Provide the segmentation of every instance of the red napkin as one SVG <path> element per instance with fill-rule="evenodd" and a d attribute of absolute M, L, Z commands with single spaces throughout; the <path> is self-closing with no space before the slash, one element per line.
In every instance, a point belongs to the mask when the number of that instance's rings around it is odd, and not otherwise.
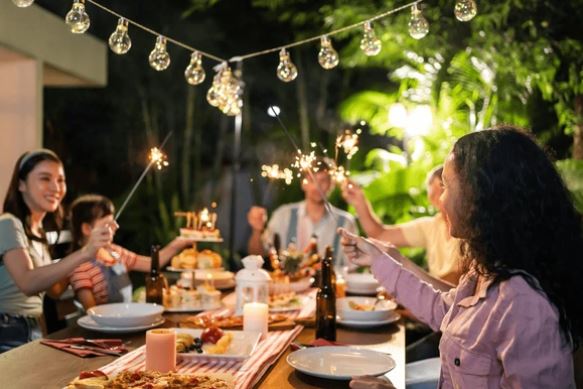
<path fill-rule="evenodd" d="M 58 340 L 46 339 L 41 340 L 40 343 L 81 357 L 116 355 L 120 355 L 128 351 L 123 344 L 122 339 L 87 339 L 79 337 Z"/>
<path fill-rule="evenodd" d="M 303 344 L 291 343 L 290 346 L 291 350 L 294 351 L 306 347 L 312 347 L 333 346 L 343 346 L 346 344 L 342 343 L 333 341 L 329 341 L 325 339 L 321 338 L 318 338 L 307 344 Z"/>

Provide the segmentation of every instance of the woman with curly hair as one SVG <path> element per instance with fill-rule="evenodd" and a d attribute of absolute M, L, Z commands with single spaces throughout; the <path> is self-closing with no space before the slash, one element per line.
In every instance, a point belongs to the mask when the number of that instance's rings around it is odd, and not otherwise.
<path fill-rule="evenodd" d="M 580 284 L 583 277 L 583 238 L 581 218 L 574 209 L 570 195 L 550 159 L 529 135 L 513 126 L 500 126 L 491 129 L 466 135 L 457 141 L 446 161 L 443 174 L 444 192 L 440 198 L 451 236 L 462 239 L 463 275 L 457 288 L 447 292 L 436 291 L 402 266 L 397 258 L 384 252 L 381 246 L 342 230 L 343 246 L 348 257 L 358 265 L 372 265 L 373 274 L 396 299 L 435 330 L 441 330 L 440 355 L 441 363 L 440 388 L 575 388 L 572 353 L 581 343 L 583 332 L 583 305 L 580 300 Z M 370 387 L 370 380 L 353 380 L 352 387 Z"/>

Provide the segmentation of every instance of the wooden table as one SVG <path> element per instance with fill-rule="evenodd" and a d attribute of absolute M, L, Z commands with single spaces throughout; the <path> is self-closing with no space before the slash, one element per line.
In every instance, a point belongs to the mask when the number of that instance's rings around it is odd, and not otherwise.
<path fill-rule="evenodd" d="M 82 370 L 95 370 L 113 361 L 115 357 L 82 358 L 57 350 L 35 341 L 0 355 L 0 387 L 14 389 L 61 389 Z M 360 331 L 339 327 L 338 332 L 338 341 L 349 344 L 368 345 L 381 351 L 390 353 L 396 363 L 396 368 L 387 375 L 399 389 L 405 389 L 405 332 L 403 324 L 399 323 L 379 328 Z M 286 350 L 282 356 L 267 372 L 255 388 L 348 388 L 348 382 L 320 379 L 297 372 L 287 364 L 286 358 L 290 350 Z M 48 338 L 59 339 L 76 336 L 91 338 L 118 337 L 129 343 L 129 348 L 134 349 L 144 344 L 144 333 L 113 335 L 98 333 L 86 330 L 75 325 L 55 333 Z M 305 328 L 295 341 L 307 343 L 314 339 L 314 329 Z M 167 315 L 170 320 L 176 320 L 180 315 Z M 172 326 L 172 322 L 167 321 L 164 326 Z"/>

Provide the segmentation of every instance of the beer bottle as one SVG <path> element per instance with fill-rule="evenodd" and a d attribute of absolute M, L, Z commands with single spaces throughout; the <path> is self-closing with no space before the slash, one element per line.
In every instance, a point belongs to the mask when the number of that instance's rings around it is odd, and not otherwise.
<path fill-rule="evenodd" d="M 153 245 L 151 249 L 151 267 L 150 272 L 148 276 L 146 276 L 146 303 L 153 303 L 161 305 L 163 304 L 163 295 L 164 279 L 160 272 L 160 266 L 159 255 L 160 245 Z"/>
<path fill-rule="evenodd" d="M 336 341 L 336 300 L 335 289 L 332 283 L 332 249 L 328 246 L 326 249 L 326 254 L 322 261 L 321 278 L 320 288 L 317 293 L 316 304 L 316 338 L 322 338 L 331 341 Z"/>

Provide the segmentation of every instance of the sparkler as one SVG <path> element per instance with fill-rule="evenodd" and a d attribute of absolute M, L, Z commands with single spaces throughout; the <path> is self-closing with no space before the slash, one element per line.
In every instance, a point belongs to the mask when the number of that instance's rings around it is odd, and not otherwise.
<path fill-rule="evenodd" d="M 126 198 L 120 207 L 115 217 L 116 222 L 120 216 L 135 192 L 146 175 L 153 165 L 156 165 L 158 170 L 161 170 L 163 167 L 168 166 L 167 156 L 161 151 L 170 137 L 174 133 L 171 130 L 166 136 L 159 148 L 155 147 L 150 150 L 149 157 L 150 162 L 146 167 L 142 173 Z"/>

